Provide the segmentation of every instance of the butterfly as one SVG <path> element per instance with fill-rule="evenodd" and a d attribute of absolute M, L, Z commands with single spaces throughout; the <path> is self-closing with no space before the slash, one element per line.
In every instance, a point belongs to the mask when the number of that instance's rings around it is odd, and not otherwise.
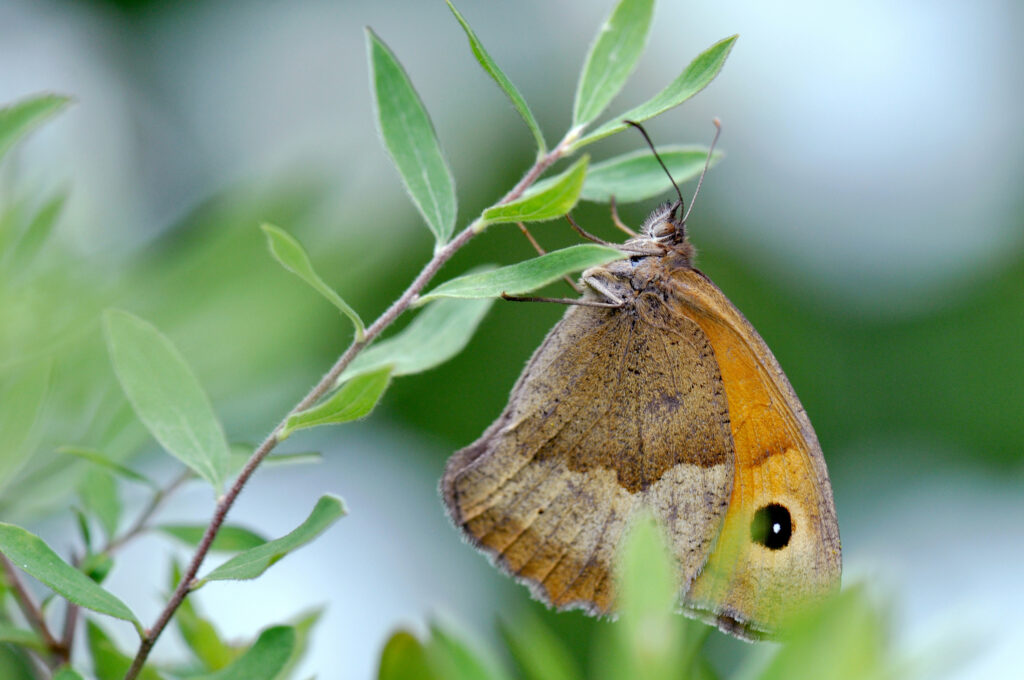
<path fill-rule="evenodd" d="M 841 547 L 832 491 L 822 451 L 808 417 L 772 352 L 744 316 L 694 263 L 695 250 L 687 238 L 682 197 L 652 211 L 637 235 L 620 246 L 630 256 L 583 272 L 584 293 L 546 337 L 515 384 L 505 410 L 477 441 L 450 456 L 440 488 L 450 518 L 467 539 L 544 602 L 559 609 L 579 608 L 597 616 L 615 612 L 615 553 L 632 520 L 642 512 L 652 513 L 661 523 L 677 570 L 682 611 L 744 639 L 771 638 L 794 611 L 822 599 L 838 588 L 841 574 Z"/>

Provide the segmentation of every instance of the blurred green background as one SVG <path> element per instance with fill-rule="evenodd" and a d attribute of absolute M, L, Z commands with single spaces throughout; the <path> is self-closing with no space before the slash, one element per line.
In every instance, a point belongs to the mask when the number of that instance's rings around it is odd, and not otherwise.
<path fill-rule="evenodd" d="M 897 645 L 927 651 L 966 634 L 978 642 L 948 667 L 950 677 L 1010 677 L 1024 660 L 1024 584 L 1024 227 L 1024 118 L 1021 114 L 1024 10 L 1018 3 L 789 2 L 784 7 L 737 1 L 661 3 L 640 70 L 610 110 L 621 111 L 659 91 L 701 49 L 734 32 L 741 37 L 717 82 L 691 102 L 648 126 L 657 143 L 708 143 L 714 115 L 723 120 L 725 160 L 711 172 L 689 226 L 704 269 L 749 318 L 775 352 L 811 416 L 829 463 L 843 539 L 847 580 L 867 580 L 892 610 Z M 376 138 L 361 27 L 368 24 L 397 52 L 429 110 L 457 180 L 462 226 L 503 193 L 533 160 L 530 134 L 471 56 L 460 28 L 441 2 L 229 2 L 0 0 L 0 103 L 48 90 L 74 96 L 75 104 L 33 135 L 0 168 L 0 189 L 9 232 L 52 197 L 68 193 L 55 233 L 30 266 L 4 259 L 0 293 L 0 369 L 16 372 L 52 357 L 51 393 L 27 462 L 0 482 L 0 520 L 30 523 L 57 546 L 71 543 L 66 510 L 81 467 L 52 452 L 61 443 L 95 447 L 166 476 L 173 473 L 120 397 L 98 332 L 98 311 L 117 304 L 151 320 L 172 337 L 199 374 L 235 442 L 259 440 L 348 344 L 349 324 L 270 259 L 257 224 L 270 220 L 299 237 L 328 281 L 369 320 L 385 308 L 430 256 L 431 240 Z M 434 491 L 447 454 L 471 441 L 497 416 L 523 363 L 563 311 L 555 306 L 496 304 L 466 352 L 436 371 L 398 380 L 370 420 L 321 434 L 295 436 L 286 447 L 324 451 L 322 466 L 262 471 L 237 505 L 232 517 L 275 536 L 296 525 L 322 491 L 345 496 L 352 513 L 314 546 L 281 564 L 256 583 L 205 589 L 200 600 L 231 635 L 244 636 L 318 602 L 329 605 L 307 666 L 325 677 L 368 678 L 387 633 L 439 616 L 483 639 L 496 635 L 495 620 L 531 609 L 573 642 L 583 659 L 593 622 L 578 614 L 550 615 L 458 540 Z M 584 2 L 466 2 L 458 7 L 526 97 L 552 141 L 568 126 L 577 71 L 608 6 Z M 148 620 L 158 611 L 171 547 L 147 538 L 126 552 L 108 584 Z M 483 262 L 512 263 L 533 253 L 514 228 L 493 228 L 444 267 L 442 279 Z M 192 488 L 167 509 L 168 518 L 206 520 L 213 502 L 206 491 Z M 715 663 L 726 671 L 750 648 L 716 633 L 708 644 Z M 605 206 L 582 205 L 575 218 L 594 233 L 617 239 Z M 639 137 L 623 134 L 590 148 L 596 159 L 641 147 Z M 562 222 L 534 230 L 548 249 L 577 241 Z M 654 204 L 622 206 L 625 222 L 639 223 Z M 156 658 L 173 658 L 177 641 L 168 636 Z"/>

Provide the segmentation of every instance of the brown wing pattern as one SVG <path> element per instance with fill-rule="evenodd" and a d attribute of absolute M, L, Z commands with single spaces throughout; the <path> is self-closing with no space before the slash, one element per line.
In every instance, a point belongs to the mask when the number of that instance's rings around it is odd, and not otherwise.
<path fill-rule="evenodd" d="M 501 567 L 529 585 L 538 597 L 558 607 L 580 606 L 594 612 L 609 612 L 615 599 L 611 570 L 616 547 L 632 516 L 642 507 L 650 507 L 665 525 L 686 586 L 705 563 L 732 489 L 732 448 L 725 394 L 708 339 L 694 322 L 670 314 L 661 300 L 644 293 L 620 311 L 573 306 L 547 337 L 516 384 L 506 410 L 478 441 L 452 456 L 442 481 L 442 492 L 452 519 L 472 542 L 492 556 Z"/>

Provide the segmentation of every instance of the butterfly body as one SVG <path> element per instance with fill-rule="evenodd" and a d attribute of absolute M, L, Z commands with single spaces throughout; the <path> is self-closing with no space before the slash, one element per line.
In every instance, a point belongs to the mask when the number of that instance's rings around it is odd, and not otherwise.
<path fill-rule="evenodd" d="M 686 239 L 675 203 L 655 209 L 639 236 L 622 246 L 634 256 L 583 272 L 587 288 L 582 301 L 613 306 L 573 305 L 548 335 L 519 378 L 504 412 L 476 442 L 452 455 L 440 486 L 450 517 L 472 543 L 492 557 L 501 568 L 529 586 L 537 598 L 559 608 L 582 608 L 595 615 L 615 611 L 614 552 L 634 516 L 651 511 L 662 522 L 678 571 L 683 611 L 746 639 L 771 635 L 795 606 L 822 598 L 838 586 L 841 559 L 834 505 L 822 454 L 809 420 L 775 358 L 751 325 L 706 276 L 692 266 L 693 250 Z"/>

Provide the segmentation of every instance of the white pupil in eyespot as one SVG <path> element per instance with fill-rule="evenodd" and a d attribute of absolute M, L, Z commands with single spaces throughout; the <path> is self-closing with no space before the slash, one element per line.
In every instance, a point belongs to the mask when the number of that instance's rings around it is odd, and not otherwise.
<path fill-rule="evenodd" d="M 772 532 L 775 534 L 779 534 L 781 531 L 781 525 L 778 523 L 774 523 L 772 527 Z"/>

